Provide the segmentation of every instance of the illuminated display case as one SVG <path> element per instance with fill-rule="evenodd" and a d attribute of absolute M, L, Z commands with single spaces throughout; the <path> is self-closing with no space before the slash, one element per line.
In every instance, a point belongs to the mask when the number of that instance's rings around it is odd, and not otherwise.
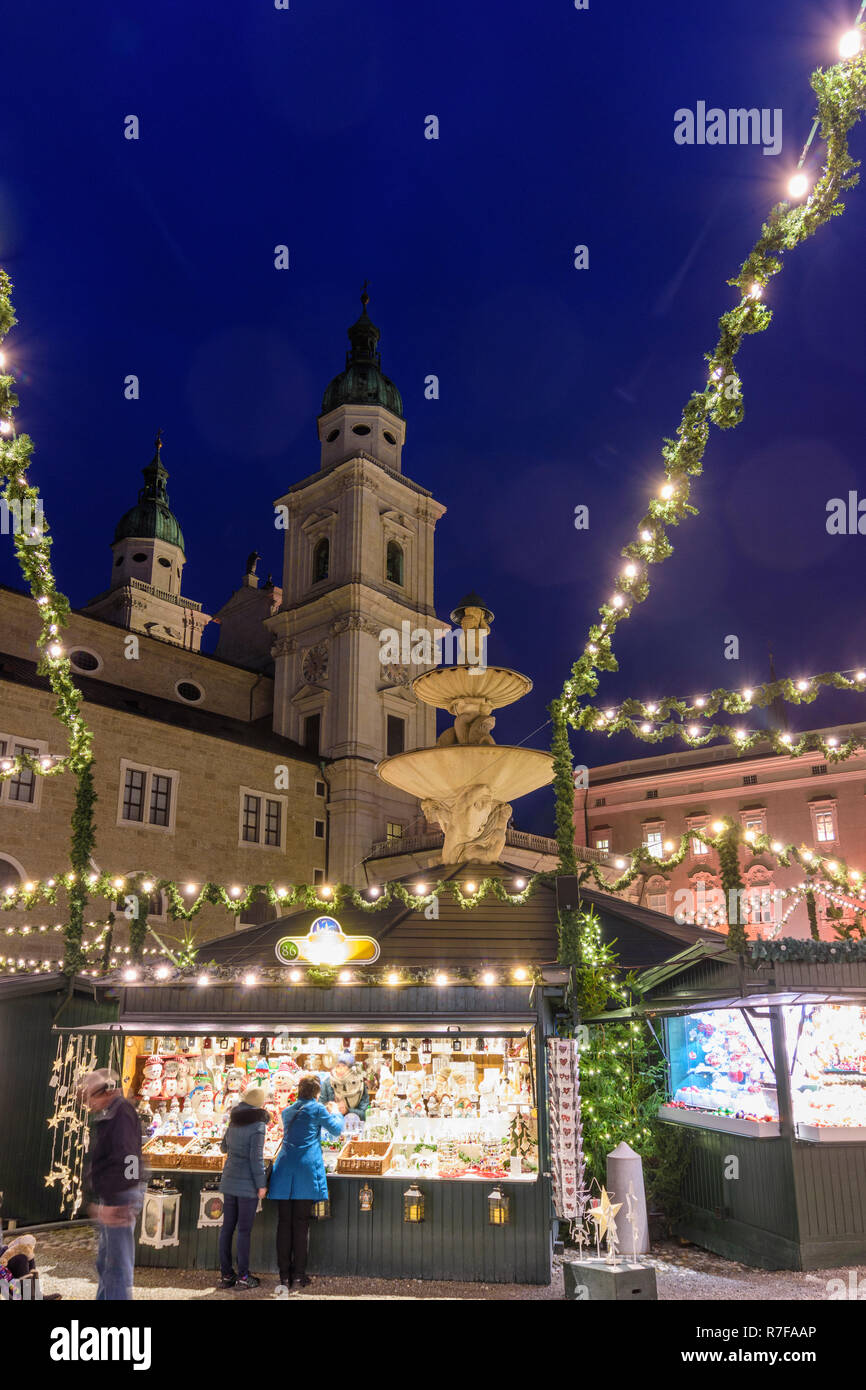
<path fill-rule="evenodd" d="M 670 1097 L 660 1113 L 662 1118 L 761 1137 L 776 1137 L 779 1133 L 779 1111 L 770 1024 L 766 1010 L 712 1009 L 669 1019 L 668 1026 L 670 1073 Z"/>
<path fill-rule="evenodd" d="M 297 1098 L 298 1080 L 305 1074 L 316 1074 L 327 1088 L 349 1054 L 353 1064 L 342 1086 L 349 1085 L 344 1133 L 337 1139 L 322 1135 L 326 1172 L 338 1177 L 354 1169 L 340 1160 L 350 1143 L 383 1142 L 389 1156 L 378 1176 L 396 1178 L 420 1174 L 428 1178 L 473 1179 L 509 1178 L 532 1182 L 538 1174 L 537 1124 L 532 1034 L 516 1036 L 403 1037 L 229 1036 L 133 1036 L 126 1039 L 123 1073 L 124 1091 L 137 1104 L 145 1133 L 144 1159 L 153 1169 L 220 1170 L 224 1162 L 220 1144 L 232 1109 L 249 1085 L 264 1087 L 269 1118 L 264 1158 L 274 1158 L 282 1140 L 281 1112 Z"/>
<path fill-rule="evenodd" d="M 785 1006 L 783 1012 L 787 1054 L 791 1061 L 791 1091 L 793 1118 L 798 1138 L 814 1142 L 849 1142 L 866 1140 L 866 1009 L 852 1004 L 820 1004 Z"/>

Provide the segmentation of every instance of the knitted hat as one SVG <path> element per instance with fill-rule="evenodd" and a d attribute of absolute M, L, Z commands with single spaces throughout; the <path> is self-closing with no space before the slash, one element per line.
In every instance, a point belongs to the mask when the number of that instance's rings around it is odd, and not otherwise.
<path fill-rule="evenodd" d="M 251 1086 L 246 1089 L 241 1098 L 243 1102 L 255 1108 L 261 1108 L 264 1103 L 266 1094 L 264 1088 L 257 1086 Z"/>

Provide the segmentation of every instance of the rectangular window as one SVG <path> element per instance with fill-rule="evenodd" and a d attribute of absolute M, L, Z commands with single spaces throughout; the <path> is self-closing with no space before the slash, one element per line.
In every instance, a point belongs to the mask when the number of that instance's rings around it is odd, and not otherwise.
<path fill-rule="evenodd" d="M 606 797 L 598 797 L 593 802 L 593 808 L 600 808 L 606 806 Z"/>
<path fill-rule="evenodd" d="M 326 794 L 326 785 L 324 781 L 320 780 L 316 780 L 315 785 L 315 795 L 324 798 Z"/>
<path fill-rule="evenodd" d="M 646 799 L 658 799 L 658 789 L 653 789 L 646 792 Z"/>
<path fill-rule="evenodd" d="M 258 843 L 261 799 L 257 796 L 245 794 L 243 800 L 243 814 L 242 837 L 247 843 Z"/>
<path fill-rule="evenodd" d="M 239 815 L 239 844 L 279 849 L 283 848 L 285 798 L 268 796 L 255 790 L 241 787 L 240 792 Z"/>
<path fill-rule="evenodd" d="M 126 772 L 123 806 L 123 820 L 142 823 L 143 819 L 144 793 L 146 782 L 146 773 L 140 769 L 128 768 Z"/>
<path fill-rule="evenodd" d="M 402 718 L 388 714 L 387 719 L 387 756 L 393 756 L 405 752 L 405 722 Z"/>
<path fill-rule="evenodd" d="M 145 825 L 168 830 L 173 828 L 175 793 L 177 774 L 163 770 L 129 764 L 123 759 L 121 765 L 121 791 L 118 824 Z"/>
<path fill-rule="evenodd" d="M 660 858 L 663 856 L 663 831 L 659 829 L 654 830 L 647 830 L 644 834 L 644 845 L 652 856 Z"/>
<path fill-rule="evenodd" d="M 742 782 L 743 785 L 757 785 L 757 775 L 753 774 L 743 775 Z"/>
<path fill-rule="evenodd" d="M 314 885 L 322 883 L 324 880 L 324 870 L 319 868 L 313 870 L 314 877 L 313 878 Z"/>
<path fill-rule="evenodd" d="M 316 838 L 323 839 L 325 838 L 325 822 L 322 820 L 314 820 L 314 834 Z"/>
<path fill-rule="evenodd" d="M 764 834 L 764 820 L 763 816 L 749 816 L 744 818 L 743 825 L 744 830 L 758 834 Z"/>
<path fill-rule="evenodd" d="M 690 842 L 692 855 L 696 857 L 707 854 L 709 850 L 708 846 L 702 841 L 693 836 Z M 703 830 L 706 827 L 699 827 Z"/>
<path fill-rule="evenodd" d="M 22 768 L 8 783 L 8 799 L 14 802 L 32 804 L 35 798 L 35 776 L 32 770 L 28 768 Z M 27 754 L 34 757 L 40 750 L 36 747 L 20 744 L 14 744 L 14 755 Z"/>
<path fill-rule="evenodd" d="M 321 723 L 321 713 L 316 714 L 305 717 L 303 729 L 303 744 L 306 749 L 316 754 L 320 753 Z"/>
<path fill-rule="evenodd" d="M 647 906 L 653 910 L 663 913 L 667 912 L 667 893 L 654 893 L 647 896 Z"/>
<path fill-rule="evenodd" d="M 814 816 L 817 842 L 832 842 L 836 840 L 835 813 L 831 810 L 816 810 Z"/>
<path fill-rule="evenodd" d="M 279 847 L 281 840 L 282 805 L 279 800 L 267 798 L 265 802 L 265 812 L 264 843 L 269 846 Z"/>
<path fill-rule="evenodd" d="M 606 854 L 610 853 L 610 840 L 606 837 L 598 837 L 595 841 L 595 848 L 600 851 Z"/>
<path fill-rule="evenodd" d="M 811 774 L 815 776 L 820 775 L 827 775 L 827 764 L 820 764 L 818 765 L 813 765 L 811 769 Z"/>
<path fill-rule="evenodd" d="M 386 825 L 386 839 L 397 839 L 402 838 L 403 832 L 403 823 L 389 822 Z"/>
<path fill-rule="evenodd" d="M 169 824 L 171 784 L 171 779 L 163 775 L 154 773 L 151 779 L 150 806 L 150 823 L 154 825 L 165 826 Z"/>

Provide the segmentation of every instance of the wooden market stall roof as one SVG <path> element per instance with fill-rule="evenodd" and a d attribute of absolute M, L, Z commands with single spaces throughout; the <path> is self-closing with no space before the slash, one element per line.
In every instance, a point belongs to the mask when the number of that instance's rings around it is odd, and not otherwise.
<path fill-rule="evenodd" d="M 513 906 L 490 895 L 476 908 L 462 909 L 447 890 L 438 897 L 438 917 L 426 917 L 423 909 L 413 910 L 398 900 L 373 913 L 347 903 L 334 910 L 325 901 L 317 910 L 299 907 L 266 924 L 236 931 L 202 944 L 198 963 L 241 969 L 278 963 L 274 948 L 283 935 L 305 935 L 317 915 L 335 914 L 347 936 L 360 935 L 375 937 L 380 944 L 380 965 L 420 969 L 446 967 L 469 969 L 489 965 L 543 965 L 556 963 L 558 951 L 558 923 L 555 880 L 540 881 L 525 903 Z M 583 904 L 598 911 L 605 939 L 615 943 L 622 969 L 644 969 L 669 958 L 672 953 L 703 939 L 723 943 L 724 936 L 695 927 L 676 923 L 671 917 L 596 891 L 580 890 Z M 509 865 L 468 864 L 436 869 L 435 876 L 447 881 L 480 883 L 485 877 L 498 877 L 509 892 L 515 892 L 514 880 L 527 874 Z M 417 871 L 398 880 L 411 889 L 421 879 Z"/>

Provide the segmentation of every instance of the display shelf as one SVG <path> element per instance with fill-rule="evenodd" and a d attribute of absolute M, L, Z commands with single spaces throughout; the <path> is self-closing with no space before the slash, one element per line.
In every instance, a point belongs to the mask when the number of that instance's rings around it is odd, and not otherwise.
<path fill-rule="evenodd" d="M 819 1126 L 806 1123 L 797 1123 L 796 1128 L 797 1138 L 803 1141 L 813 1143 L 861 1143 L 866 1142 L 866 1127 L 844 1126 Z"/>
<path fill-rule="evenodd" d="M 664 1104 L 659 1110 L 658 1118 L 662 1120 L 698 1128 L 723 1132 L 761 1139 L 779 1137 L 781 1132 L 779 1123 L 775 1121 L 762 1121 L 681 1108 Z"/>

